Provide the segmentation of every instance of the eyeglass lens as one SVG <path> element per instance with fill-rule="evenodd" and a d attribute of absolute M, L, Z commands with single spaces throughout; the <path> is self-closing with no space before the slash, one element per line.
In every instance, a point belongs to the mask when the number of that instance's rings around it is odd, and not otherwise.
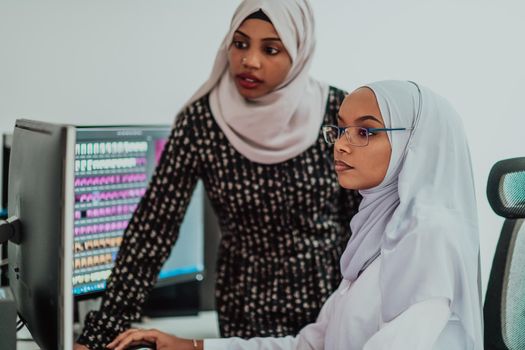
<path fill-rule="evenodd" d="M 368 132 L 366 128 L 358 127 L 347 127 L 344 132 L 347 140 L 350 144 L 358 146 L 364 146 L 368 144 Z M 340 129 L 334 126 L 324 126 L 323 129 L 323 135 L 327 143 L 331 144 L 335 144 L 340 136 Z"/>

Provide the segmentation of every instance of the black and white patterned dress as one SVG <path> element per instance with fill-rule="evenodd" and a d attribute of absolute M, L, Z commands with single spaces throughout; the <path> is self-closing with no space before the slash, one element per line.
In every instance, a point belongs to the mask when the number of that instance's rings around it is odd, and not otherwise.
<path fill-rule="evenodd" d="M 127 229 L 99 311 L 87 315 L 83 333 L 78 341 L 93 349 L 104 349 L 106 344 L 140 317 L 141 307 L 173 245 L 176 241 L 179 227 L 197 181 L 201 179 L 219 220 L 222 235 L 219 250 L 217 266 L 216 302 L 222 336 L 282 336 L 296 333 L 305 325 L 315 320 L 323 303 L 340 282 L 339 258 L 350 236 L 349 220 L 357 210 L 360 198 L 356 192 L 341 189 L 334 173 L 332 148 L 324 143 L 320 132 L 317 142 L 297 157 L 281 163 L 266 165 L 252 162 L 235 150 L 214 120 L 207 95 L 195 102 L 179 115 L 154 176 Z M 331 86 L 323 123 L 337 124 L 337 112 L 345 93 Z"/>

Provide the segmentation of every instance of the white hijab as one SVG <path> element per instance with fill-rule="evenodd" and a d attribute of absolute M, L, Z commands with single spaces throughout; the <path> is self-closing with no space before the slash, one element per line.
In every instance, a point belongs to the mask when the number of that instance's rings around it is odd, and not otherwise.
<path fill-rule="evenodd" d="M 251 161 L 267 164 L 279 163 L 295 157 L 314 144 L 318 137 L 325 110 L 326 101 L 328 94 L 328 86 L 311 78 L 308 73 L 315 47 L 314 22 L 312 10 L 307 0 L 245 0 L 238 7 L 233 17 L 230 28 L 219 49 L 211 75 L 188 102 L 187 106 L 211 91 L 210 104 L 214 118 L 234 148 Z M 270 19 L 292 60 L 292 67 L 284 82 L 273 91 L 262 97 L 248 101 L 240 95 L 228 71 L 228 52 L 234 33 L 247 16 L 261 9 Z"/>
<path fill-rule="evenodd" d="M 475 349 L 482 349 L 482 319 L 479 277 L 479 232 L 474 185 L 470 155 L 464 130 L 460 117 L 446 100 L 428 89 L 407 81 L 384 81 L 365 85 L 375 93 L 386 127 L 413 127 L 412 132 L 396 131 L 388 133 L 392 148 L 392 155 L 385 179 L 376 188 L 360 191 L 363 197 L 358 214 L 354 216 L 350 224 L 353 234 L 341 258 L 341 267 L 344 278 L 354 282 L 360 273 L 376 257 L 381 254 L 380 284 L 382 299 L 382 317 L 385 322 L 390 321 L 413 304 L 430 298 L 444 297 L 449 300 L 452 313 L 458 316 Z"/>

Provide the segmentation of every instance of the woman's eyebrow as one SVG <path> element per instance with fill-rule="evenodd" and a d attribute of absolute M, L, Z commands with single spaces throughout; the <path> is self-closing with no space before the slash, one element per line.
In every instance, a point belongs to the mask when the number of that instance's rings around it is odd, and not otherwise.
<path fill-rule="evenodd" d="M 367 120 L 371 120 L 375 121 L 380 124 L 383 125 L 382 121 L 381 121 L 377 118 L 371 115 L 365 115 L 360 117 L 355 120 L 357 122 L 362 122 Z"/>
<path fill-rule="evenodd" d="M 261 41 L 277 41 L 281 42 L 281 39 L 278 37 L 269 37 L 267 38 L 262 38 Z M 246 34 L 239 30 L 237 30 L 236 29 L 235 34 L 238 34 L 246 38 L 247 39 L 251 39 L 249 35 Z"/>
<path fill-rule="evenodd" d="M 382 125 L 384 124 L 381 121 L 375 117 L 371 115 L 367 115 L 359 117 L 354 121 L 357 122 L 362 122 L 368 120 L 373 120 L 377 122 Z M 343 121 L 343 118 L 338 114 L 337 118 L 339 121 Z"/>
<path fill-rule="evenodd" d="M 278 37 L 267 37 L 269 38 L 264 38 L 260 40 L 262 41 L 277 41 L 281 42 L 281 39 Z"/>
<path fill-rule="evenodd" d="M 246 34 L 239 30 L 237 30 L 233 33 L 235 34 L 238 34 L 248 39 L 250 39 L 250 37 Z"/>

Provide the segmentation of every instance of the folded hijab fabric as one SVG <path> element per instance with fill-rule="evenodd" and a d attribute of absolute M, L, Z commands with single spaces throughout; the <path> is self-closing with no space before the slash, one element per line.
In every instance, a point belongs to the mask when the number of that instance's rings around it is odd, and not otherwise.
<path fill-rule="evenodd" d="M 297 156 L 314 144 L 318 137 L 321 123 L 323 119 L 328 91 L 328 86 L 310 77 L 309 71 L 315 47 L 314 20 L 311 7 L 307 0 L 245 0 L 238 7 L 231 22 L 230 28 L 219 49 L 211 75 L 188 102 L 186 106 L 210 92 L 210 105 L 214 118 L 230 142 L 237 151 L 252 161 L 265 164 L 273 164 L 282 162 Z M 234 33 L 246 18 L 261 9 L 270 19 L 292 60 L 291 70 L 281 85 L 267 95 L 249 101 L 240 95 L 228 70 L 228 52 Z"/>
<path fill-rule="evenodd" d="M 376 257 L 381 254 L 380 284 L 382 297 L 382 317 L 385 322 L 390 321 L 412 305 L 425 300 L 442 297 L 448 299 L 452 313 L 459 318 L 475 349 L 482 349 L 482 319 L 479 271 L 479 233 L 473 175 L 469 150 L 463 126 L 459 115 L 445 99 L 428 89 L 406 81 L 383 81 L 366 85 L 375 93 L 386 128 L 413 128 L 413 130 L 388 132 L 388 136 L 392 147 L 392 155 L 385 179 L 376 187 L 360 191 L 363 197 L 358 214 L 353 217 L 351 224 L 353 234 L 341 258 L 341 267 L 344 278 L 354 282 L 360 273 Z"/>

